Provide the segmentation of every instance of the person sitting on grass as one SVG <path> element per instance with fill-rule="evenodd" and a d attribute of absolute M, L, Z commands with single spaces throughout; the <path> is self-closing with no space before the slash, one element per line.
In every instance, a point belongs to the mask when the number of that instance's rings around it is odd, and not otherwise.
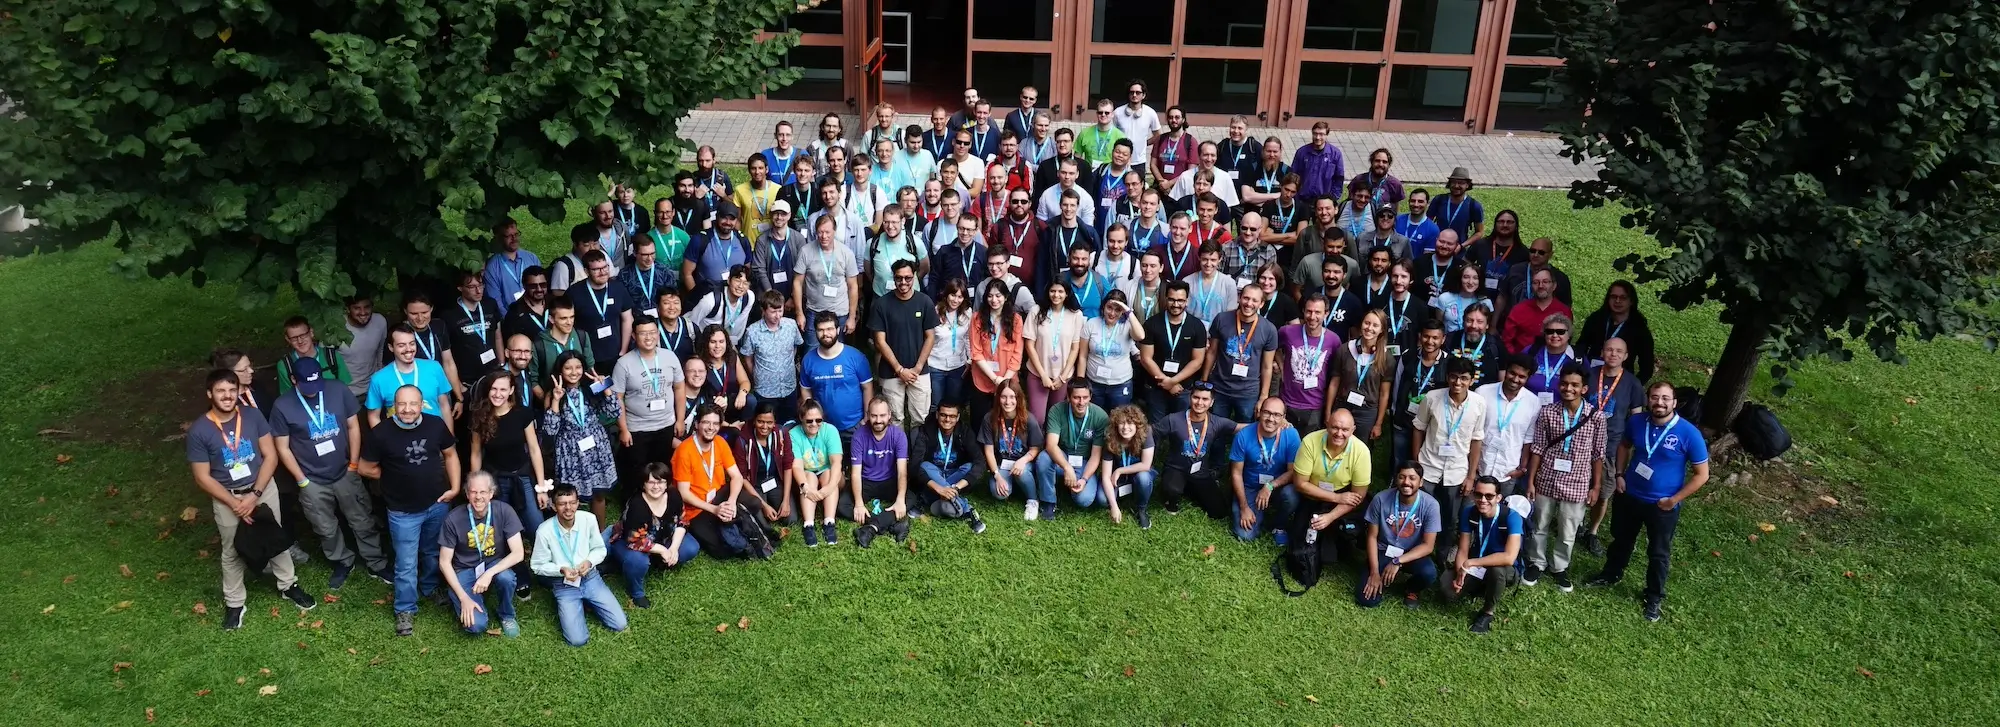
<path fill-rule="evenodd" d="M 513 595 L 516 585 L 513 566 L 523 559 L 522 522 L 515 510 L 507 503 L 494 501 L 496 483 L 492 475 L 483 471 L 473 471 L 465 481 L 467 504 L 454 509 L 445 517 L 438 539 L 438 563 L 460 625 L 469 634 L 478 635 L 485 632 L 489 621 L 487 606 L 495 607 L 503 635 L 513 639 L 519 635 Z M 489 592 L 498 596 L 489 599 Z"/>
<path fill-rule="evenodd" d="M 1282 494 L 1288 491 L 1295 495 L 1293 506 L 1311 518 L 1306 527 L 1322 532 L 1338 521 L 1348 518 L 1366 504 L 1373 471 L 1372 456 L 1367 443 L 1354 436 L 1355 425 L 1351 412 L 1337 408 L 1327 421 L 1327 429 L 1309 434 L 1300 440 L 1289 466 L 1292 485 L 1278 491 Z M 1339 538 L 1319 539 L 1323 552 L 1331 552 L 1337 561 Z M 1270 520 L 1276 533 L 1285 533 L 1288 526 L 1296 531 L 1295 518 L 1284 520 Z"/>
<path fill-rule="evenodd" d="M 1052 496 L 1059 481 L 1069 490 L 1079 508 L 1087 508 L 1100 497 L 1096 474 L 1103 455 L 1104 433 L 1109 417 L 1102 409 L 1091 403 L 1091 388 L 1087 379 L 1077 378 L 1068 382 L 1067 406 L 1052 406 L 1046 419 L 1043 452 L 1037 462 L 1036 473 L 1039 492 Z M 1057 515 L 1056 502 L 1042 501 L 1038 519 L 1053 520 Z"/>
<path fill-rule="evenodd" d="M 1397 471 L 1394 498 L 1385 494 L 1372 498 L 1365 515 L 1367 541 L 1366 560 L 1358 577 L 1356 604 L 1367 609 L 1378 606 L 1389 588 L 1400 575 L 1409 575 L 1403 597 L 1405 608 L 1417 608 L 1420 593 L 1437 580 L 1437 569 L 1430 557 L 1441 529 L 1439 504 L 1431 495 L 1422 491 L 1422 481 L 1415 462 L 1405 462 Z"/>
<path fill-rule="evenodd" d="M 589 634 L 585 613 L 586 606 L 595 613 L 604 627 L 614 632 L 623 632 L 629 627 L 626 615 L 595 567 L 606 557 L 607 549 L 595 517 L 590 512 L 580 512 L 580 497 L 574 485 L 557 483 L 550 494 L 556 517 L 546 520 L 537 532 L 531 562 L 531 571 L 543 578 L 553 593 L 560 630 L 566 642 L 573 646 L 583 646 L 588 642 Z"/>
<path fill-rule="evenodd" d="M 1136 518 L 1141 529 L 1150 529 L 1150 505 L 1155 483 L 1154 463 L 1155 439 L 1142 411 L 1136 406 L 1129 404 L 1115 408 L 1109 415 L 1100 480 L 1105 490 L 1104 497 L 1114 523 L 1123 522 L 1117 502 L 1118 497 L 1137 492 Z"/>
<path fill-rule="evenodd" d="M 1279 397 L 1268 397 L 1259 402 L 1257 424 L 1240 428 L 1235 434 L 1230 453 L 1236 501 L 1232 531 L 1242 542 L 1253 542 L 1262 532 L 1272 531 L 1279 546 L 1286 545 L 1286 538 L 1282 533 L 1299 503 L 1293 464 L 1300 449 L 1300 436 L 1287 422 L 1285 405 Z"/>
<path fill-rule="evenodd" d="M 986 530 L 986 524 L 962 492 L 970 485 L 975 472 L 975 436 L 968 427 L 960 427 L 962 405 L 948 401 L 938 405 L 932 421 L 924 426 L 913 445 L 924 480 L 917 497 L 919 503 L 928 503 L 927 509 L 933 516 L 949 519 L 965 519 L 973 532 L 978 535 Z"/>
<path fill-rule="evenodd" d="M 1453 605 L 1469 594 L 1482 598 L 1484 603 L 1469 627 L 1473 633 L 1488 633 L 1505 591 L 1516 577 L 1514 565 L 1520 554 L 1524 524 L 1520 515 L 1502 502 L 1500 482 L 1491 477 L 1479 477 L 1473 488 L 1473 504 L 1465 509 L 1460 520 L 1456 560 L 1453 565 L 1453 576 L 1442 588 L 1444 600 Z"/>
<path fill-rule="evenodd" d="M 839 509 L 857 523 L 855 539 L 857 547 L 868 548 L 876 535 L 886 530 L 900 544 L 908 535 L 908 474 L 909 446 L 904 432 L 892 423 L 892 409 L 888 400 L 876 398 L 869 401 L 865 425 L 858 429 L 853 438 L 848 490 L 841 493 Z"/>
<path fill-rule="evenodd" d="M 678 445 L 672 459 L 672 475 L 679 488 L 685 526 L 699 543 L 702 551 L 721 559 L 751 557 L 770 558 L 772 545 L 759 516 L 765 503 L 743 477 L 728 443 L 718 437 L 722 424 L 722 409 L 712 404 L 702 404 L 694 411 L 692 435 Z"/>
<path fill-rule="evenodd" d="M 672 568 L 693 559 L 700 551 L 699 541 L 688 536 L 682 521 L 683 509 L 671 482 L 673 476 L 671 466 L 662 462 L 650 462 L 645 467 L 640 496 L 628 499 L 620 522 L 606 528 L 604 535 L 609 556 L 626 580 L 628 597 L 635 608 L 649 608 L 651 604 L 646 594 L 645 578 L 656 562 L 663 568 Z"/>
<path fill-rule="evenodd" d="M 999 381 L 992 412 L 984 423 L 980 435 L 987 466 L 993 474 L 989 491 L 995 499 L 1004 502 L 1018 489 L 1026 503 L 1023 518 L 1028 521 L 1036 520 L 1039 515 L 1037 481 L 1034 464 L 1038 459 L 1044 439 L 1040 424 L 1026 412 L 1026 396 L 1018 379 L 1006 378 Z M 1053 500 L 1052 490 L 1044 496 Z"/>
<path fill-rule="evenodd" d="M 842 465 L 843 455 L 838 432 L 826 422 L 823 406 L 818 400 L 807 400 L 801 407 L 800 425 L 790 431 L 792 458 L 792 480 L 796 483 L 803 524 L 803 537 L 808 548 L 817 547 L 821 538 L 829 545 L 838 544 L 836 518 L 842 475 L 845 471 Z M 813 526 L 822 513 L 818 535 Z"/>

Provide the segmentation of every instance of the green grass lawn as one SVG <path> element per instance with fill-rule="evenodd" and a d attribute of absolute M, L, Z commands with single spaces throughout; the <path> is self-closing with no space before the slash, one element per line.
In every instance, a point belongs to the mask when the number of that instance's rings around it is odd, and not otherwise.
<path fill-rule="evenodd" d="M 1911 365 L 1809 363 L 1789 397 L 1772 403 L 1799 442 L 1784 464 L 1756 468 L 1725 461 L 1682 521 L 1665 621 L 1649 625 L 1638 616 L 1643 557 L 1618 589 L 1561 594 L 1548 585 L 1517 591 L 1491 636 L 1468 635 L 1464 610 L 1356 609 L 1346 571 L 1299 599 L 1282 598 L 1267 576 L 1274 546 L 1241 544 L 1192 510 L 1143 532 L 1095 513 L 1024 524 L 1016 507 L 986 507 L 992 530 L 976 538 L 958 523 L 919 523 L 910 548 L 784 548 L 773 563 L 698 562 L 652 581 L 653 609 L 633 612 L 629 634 L 595 633 L 585 649 L 562 645 L 545 591 L 524 607 L 522 639 L 462 637 L 446 613 L 425 606 L 415 638 L 393 638 L 387 586 L 361 577 L 304 618 L 255 580 L 245 629 L 224 634 L 210 510 L 189 480 L 175 423 L 200 411 L 186 376 L 217 343 L 276 349 L 289 302 L 244 312 L 229 289 L 194 290 L 181 281 L 129 282 L 105 272 L 116 251 L 100 245 L 0 263 L 0 348 L 0 480 L 6 483 L 0 545 L 11 561 L 0 596 L 0 659 L 8 724 L 139 724 L 223 724 L 253 716 L 272 723 L 699 724 L 1447 724 L 1994 723 L 2000 720 L 2000 547 L 1995 546 L 2000 450 L 1992 435 L 2000 359 L 1959 340 L 1907 346 Z M 1583 312 L 1596 308 L 1616 257 L 1650 245 L 1607 212 L 1572 212 L 1560 192 L 1481 190 L 1489 210 L 1520 210 L 1525 236 L 1553 236 Z M 1725 338 L 1712 310 L 1673 312 L 1649 306 L 1670 379 L 1699 386 Z M 528 243 L 547 256 L 563 247 L 564 228 L 527 224 Z M 308 590 L 322 594 L 327 572 L 322 562 L 302 571 Z M 1722 486 L 1725 474 L 1753 472 L 1749 485 Z M 1599 561 L 1581 555 L 1577 573 L 1593 572 Z"/>

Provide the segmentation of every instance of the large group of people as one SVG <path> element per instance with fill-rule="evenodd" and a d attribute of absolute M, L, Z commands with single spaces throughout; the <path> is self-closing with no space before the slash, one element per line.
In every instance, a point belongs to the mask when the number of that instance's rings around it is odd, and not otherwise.
<path fill-rule="evenodd" d="M 1351 563 L 1357 604 L 1375 607 L 1393 592 L 1413 608 L 1433 586 L 1443 602 L 1477 601 L 1470 628 L 1486 632 L 1515 584 L 1572 589 L 1578 548 L 1604 561 L 1585 585 L 1617 583 L 1643 529 L 1650 539 L 1642 615 L 1659 619 L 1679 505 L 1708 478 L 1704 440 L 1654 373 L 1653 339 L 1631 283 L 1612 283 L 1597 310 L 1580 319 L 1551 238 L 1529 238 L 1516 211 L 1485 212 L 1463 167 L 1436 194 L 1398 181 L 1386 148 L 1350 177 L 1323 123 L 1289 156 L 1278 138 L 1253 139 L 1239 117 L 1223 139 L 1195 140 L 1180 109 L 1154 112 L 1136 80 L 1124 105 L 1100 100 L 1094 126 L 1055 129 L 1030 87 L 1003 113 L 971 89 L 961 110 L 934 109 L 929 126 L 898 127 L 885 104 L 853 135 L 830 113 L 802 146 L 787 122 L 734 180 L 707 146 L 647 212 L 631 186 L 617 185 L 570 234 L 568 253 L 544 263 L 508 221 L 493 228 L 496 251 L 482 269 L 462 272 L 450 301 L 406 290 L 394 325 L 364 296 L 347 304 L 348 345 L 323 345 L 304 318 L 289 320 L 275 382 L 261 382 L 243 352 L 220 352 L 206 390 L 211 410 L 188 429 L 187 454 L 221 528 L 226 629 L 242 625 L 247 567 L 231 546 L 240 525 L 266 516 L 318 541 L 337 590 L 356 566 L 393 586 L 396 632 L 410 634 L 421 599 L 450 610 L 467 631 L 519 632 L 513 603 L 549 591 L 566 641 L 587 642 L 586 614 L 622 631 L 626 605 L 648 608 L 647 577 L 699 558 L 768 558 L 795 532 L 806 548 L 907 538 L 912 517 L 958 520 L 982 534 L 992 505 L 1018 504 L 1028 522 L 1105 510 L 1111 522 L 1149 529 L 1155 517 L 1196 510 L 1222 522 L 1241 541 L 1316 548 L 1323 564 Z M 315 602 L 296 582 L 297 548 L 265 562 L 285 597 L 304 609 Z M 599 567 L 608 565 L 626 589 L 622 604 Z"/>

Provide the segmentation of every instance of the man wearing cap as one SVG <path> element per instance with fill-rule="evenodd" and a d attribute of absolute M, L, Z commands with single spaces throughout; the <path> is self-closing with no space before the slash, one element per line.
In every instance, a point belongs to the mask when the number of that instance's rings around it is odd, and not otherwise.
<path fill-rule="evenodd" d="M 1448 178 L 1447 186 L 1450 193 L 1447 197 L 1433 201 L 1428 206 L 1427 212 L 1430 219 L 1435 222 L 1440 231 L 1448 229 L 1456 232 L 1460 240 L 1476 240 L 1482 237 L 1485 229 L 1483 207 L 1479 201 L 1470 197 L 1469 192 L 1473 184 L 1466 167 L 1455 167 Z"/>
<path fill-rule="evenodd" d="M 733 204 L 719 200 L 715 209 L 715 229 L 693 237 L 687 249 L 682 269 L 682 284 L 689 299 L 695 299 L 713 289 L 724 286 L 730 268 L 748 263 L 750 255 L 749 243 L 737 230 L 739 215 Z"/>
<path fill-rule="evenodd" d="M 1395 230 L 1396 213 L 1393 206 L 1375 206 L 1373 213 L 1373 225 L 1359 236 L 1359 249 L 1370 250 L 1379 245 L 1389 247 L 1394 260 L 1404 261 L 1411 260 L 1411 247 L 1409 239 Z"/>
<path fill-rule="evenodd" d="M 757 241 L 753 248 L 749 263 L 751 290 L 759 293 L 776 289 L 788 302 L 791 297 L 791 266 L 795 261 L 804 236 L 791 226 L 792 210 L 788 202 L 777 200 L 769 204 L 768 223 L 757 231 Z"/>
<path fill-rule="evenodd" d="M 327 588 L 339 590 L 355 566 L 356 554 L 348 548 L 340 529 L 343 520 L 354 535 L 356 546 L 370 573 L 387 584 L 391 579 L 390 563 L 383 551 L 369 493 L 355 474 L 359 462 L 361 431 L 358 421 L 358 403 L 338 389 L 328 393 L 319 363 L 310 357 L 295 362 L 290 371 L 290 392 L 279 397 L 272 408 L 270 423 L 278 459 L 294 483 L 306 521 L 318 536 L 325 556 L 334 565 Z"/>

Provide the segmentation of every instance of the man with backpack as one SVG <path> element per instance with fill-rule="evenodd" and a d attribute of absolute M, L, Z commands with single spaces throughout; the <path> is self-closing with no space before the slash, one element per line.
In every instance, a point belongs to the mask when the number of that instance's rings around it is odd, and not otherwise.
<path fill-rule="evenodd" d="M 1469 595 L 1482 598 L 1484 603 L 1470 625 L 1470 631 L 1481 634 L 1488 633 L 1506 589 L 1517 578 L 1514 566 L 1520 553 L 1524 522 L 1520 514 L 1504 502 L 1500 484 L 1493 477 L 1480 477 L 1473 486 L 1471 496 L 1473 503 L 1461 515 L 1456 556 L 1451 577 L 1442 588 L 1445 603 L 1454 604 Z"/>

